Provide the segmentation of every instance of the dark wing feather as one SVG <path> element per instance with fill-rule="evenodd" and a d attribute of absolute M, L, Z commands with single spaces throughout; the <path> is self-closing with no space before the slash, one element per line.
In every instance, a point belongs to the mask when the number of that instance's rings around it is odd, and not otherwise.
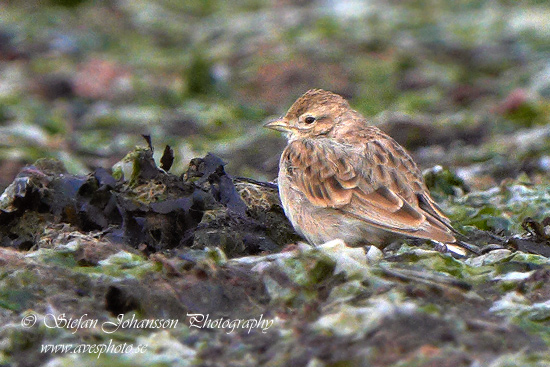
<path fill-rule="evenodd" d="M 454 242 L 455 239 L 450 230 L 450 222 L 441 212 L 431 198 L 423 182 L 422 175 L 408 154 L 392 139 L 384 135 L 379 135 L 365 143 L 350 145 L 323 138 L 298 140 L 291 142 L 284 152 L 284 163 L 291 180 L 313 205 L 320 207 L 335 208 L 367 222 L 372 225 L 389 231 L 422 238 L 428 238 L 444 242 Z"/>

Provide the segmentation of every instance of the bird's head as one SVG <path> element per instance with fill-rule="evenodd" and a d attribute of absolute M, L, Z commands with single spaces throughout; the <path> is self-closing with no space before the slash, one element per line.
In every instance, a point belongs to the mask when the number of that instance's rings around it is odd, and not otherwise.
<path fill-rule="evenodd" d="M 290 108 L 284 117 L 268 122 L 265 127 L 286 133 L 289 141 L 297 139 L 319 136 L 328 135 L 339 121 L 341 116 L 350 109 L 348 102 L 342 97 L 331 92 L 319 89 L 313 89 L 308 91 L 297 100 Z"/>

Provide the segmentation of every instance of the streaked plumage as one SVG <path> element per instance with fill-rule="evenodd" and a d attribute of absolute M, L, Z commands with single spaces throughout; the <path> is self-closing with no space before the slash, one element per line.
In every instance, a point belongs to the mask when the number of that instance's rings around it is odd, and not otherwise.
<path fill-rule="evenodd" d="M 324 90 L 310 90 L 297 100 L 282 119 L 269 123 L 265 126 L 287 133 L 288 144 L 281 156 L 278 183 L 281 200 L 286 214 L 297 231 L 311 243 L 317 245 L 339 238 L 351 246 L 369 244 L 383 247 L 399 236 L 405 236 L 430 239 L 446 243 L 455 242 L 449 219 L 441 212 L 431 197 L 419 169 L 405 150 L 393 139 L 374 126 L 369 126 L 367 120 L 359 113 L 351 109 L 347 101 L 340 96 Z"/>

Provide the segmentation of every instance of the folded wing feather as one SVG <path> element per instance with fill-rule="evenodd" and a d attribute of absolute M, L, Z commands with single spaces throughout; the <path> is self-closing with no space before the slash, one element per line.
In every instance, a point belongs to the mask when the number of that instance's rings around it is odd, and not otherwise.
<path fill-rule="evenodd" d="M 441 212 L 425 188 L 420 172 L 407 154 L 401 149 L 394 149 L 395 142 L 391 138 L 383 139 L 379 138 L 375 141 L 368 141 L 365 146 L 354 146 L 336 142 L 330 139 L 296 140 L 289 145 L 286 151 L 291 179 L 312 204 L 320 207 L 335 208 L 367 222 L 372 225 L 389 231 L 422 238 L 429 238 L 444 242 L 454 242 L 449 220 Z"/>

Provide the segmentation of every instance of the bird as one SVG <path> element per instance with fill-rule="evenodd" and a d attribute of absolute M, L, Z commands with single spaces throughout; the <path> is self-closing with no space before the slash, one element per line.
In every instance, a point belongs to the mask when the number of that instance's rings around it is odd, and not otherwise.
<path fill-rule="evenodd" d="M 332 240 L 340 239 L 352 247 L 372 245 L 382 249 L 395 240 L 406 237 L 433 240 L 443 244 L 457 244 L 454 230 L 449 219 L 442 211 L 431 196 L 419 168 L 403 147 L 377 127 L 370 125 L 367 119 L 351 108 L 347 100 L 337 94 L 321 89 L 311 89 L 295 101 L 284 117 L 268 122 L 265 127 L 286 133 L 287 145 L 280 156 L 278 179 L 279 196 L 285 213 L 296 231 L 312 245 L 317 246 Z"/>

